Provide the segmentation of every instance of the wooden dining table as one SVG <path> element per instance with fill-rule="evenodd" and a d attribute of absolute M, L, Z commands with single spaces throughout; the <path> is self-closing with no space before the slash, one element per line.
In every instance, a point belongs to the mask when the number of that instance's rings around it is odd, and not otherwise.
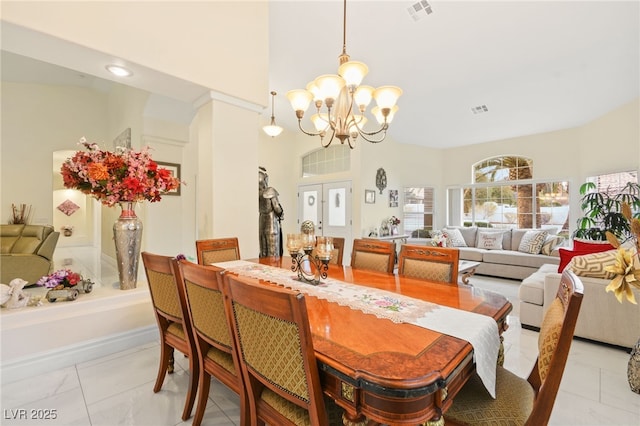
<path fill-rule="evenodd" d="M 394 425 L 443 424 L 445 414 L 457 393 L 475 370 L 473 347 L 469 342 L 410 323 L 399 323 L 316 297 L 306 295 L 306 301 L 314 347 L 319 365 L 323 391 L 345 409 L 345 425 L 385 424 Z M 507 329 L 507 316 L 513 307 L 503 295 L 469 286 L 444 284 L 354 268 L 347 266 L 329 265 L 328 277 L 341 281 L 395 293 L 448 307 L 490 316 L 497 322 L 499 333 Z M 251 259 L 250 261 L 286 269 L 291 268 L 291 258 L 286 257 Z"/>

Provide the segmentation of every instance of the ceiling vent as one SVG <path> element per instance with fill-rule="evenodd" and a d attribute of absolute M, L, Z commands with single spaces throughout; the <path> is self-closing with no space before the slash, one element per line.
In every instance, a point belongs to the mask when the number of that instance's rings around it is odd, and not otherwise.
<path fill-rule="evenodd" d="M 480 114 L 488 112 L 488 107 L 485 105 L 481 105 L 471 108 L 473 114 Z"/>
<path fill-rule="evenodd" d="M 425 0 L 421 0 L 406 9 L 414 22 L 420 20 L 426 16 L 432 13 L 432 9 L 430 4 Z"/>

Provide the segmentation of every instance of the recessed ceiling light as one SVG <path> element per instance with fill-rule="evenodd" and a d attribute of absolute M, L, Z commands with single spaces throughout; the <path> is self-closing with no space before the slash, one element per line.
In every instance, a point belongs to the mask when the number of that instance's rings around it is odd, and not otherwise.
<path fill-rule="evenodd" d="M 110 72 L 115 75 L 121 77 L 126 77 L 134 75 L 131 71 L 121 66 L 117 65 L 107 65 L 105 68 Z"/>

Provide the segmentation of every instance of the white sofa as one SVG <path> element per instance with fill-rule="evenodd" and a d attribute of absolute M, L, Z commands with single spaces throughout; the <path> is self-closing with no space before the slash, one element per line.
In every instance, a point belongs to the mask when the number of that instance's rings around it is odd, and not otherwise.
<path fill-rule="evenodd" d="M 528 229 L 504 229 L 469 227 L 456 227 L 461 233 L 468 247 L 457 247 L 460 252 L 460 259 L 472 261 L 481 262 L 474 273 L 478 274 L 494 276 L 521 280 L 535 272 L 544 264 L 559 264 L 560 260 L 556 246 L 547 254 L 531 254 L 518 251 L 519 246 L 523 236 Z M 502 233 L 502 250 L 478 248 L 478 236 L 479 232 Z M 446 232 L 450 227 L 442 230 Z"/>
<path fill-rule="evenodd" d="M 635 305 L 626 301 L 619 303 L 613 293 L 608 293 L 604 290 L 609 283 L 609 279 L 586 277 L 580 277 L 584 287 L 584 295 L 574 335 L 583 338 L 627 348 L 633 347 L 640 337 L 640 304 Z M 519 290 L 520 308 L 520 320 L 524 328 L 539 329 L 544 313 L 555 297 L 560 281 L 561 274 L 557 272 L 558 265 L 546 264 L 533 274 L 523 280 Z M 640 300 L 640 290 L 634 289 L 636 300 Z"/>

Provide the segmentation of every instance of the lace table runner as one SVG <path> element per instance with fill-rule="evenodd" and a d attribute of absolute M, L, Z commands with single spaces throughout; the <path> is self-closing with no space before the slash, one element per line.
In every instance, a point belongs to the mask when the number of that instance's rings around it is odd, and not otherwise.
<path fill-rule="evenodd" d="M 368 313 L 380 318 L 385 318 L 397 323 L 409 323 L 468 341 L 473 346 L 477 372 L 491 396 L 495 399 L 496 363 L 500 344 L 497 324 L 495 320 L 488 316 L 448 307 L 386 291 L 344 282 L 330 278 L 325 279 L 320 285 L 315 286 L 298 281 L 294 273 L 286 269 L 240 260 L 213 264 L 236 274 L 263 280 L 285 286 L 309 295 Z"/>

